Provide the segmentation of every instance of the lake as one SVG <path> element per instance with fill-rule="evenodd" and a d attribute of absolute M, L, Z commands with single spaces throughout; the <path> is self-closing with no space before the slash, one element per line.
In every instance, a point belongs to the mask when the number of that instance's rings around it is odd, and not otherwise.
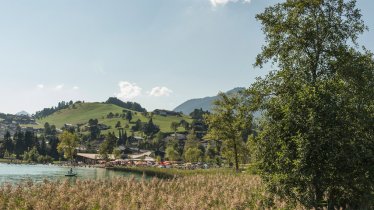
<path fill-rule="evenodd" d="M 77 177 L 64 177 L 70 168 L 69 167 L 65 167 L 53 165 L 37 165 L 15 164 L 6 164 L 0 163 L 0 185 L 5 183 L 9 183 L 16 184 L 27 180 L 31 180 L 35 182 L 40 182 L 45 179 L 52 180 L 92 179 L 98 180 L 99 179 L 109 179 L 117 177 L 128 177 L 135 176 L 136 178 L 140 178 L 140 175 L 124 172 L 108 170 L 101 168 L 89 168 L 81 167 L 73 168 L 73 171 L 78 173 Z"/>

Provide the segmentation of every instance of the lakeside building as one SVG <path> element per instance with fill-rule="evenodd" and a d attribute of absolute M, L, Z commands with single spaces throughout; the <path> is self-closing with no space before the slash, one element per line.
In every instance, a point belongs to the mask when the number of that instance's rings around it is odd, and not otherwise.
<path fill-rule="evenodd" d="M 86 164 L 98 164 L 106 161 L 101 157 L 101 155 L 100 154 L 84 153 L 77 153 L 77 158 L 76 158 L 78 162 L 82 162 Z M 141 153 L 133 154 L 129 154 L 126 159 L 120 159 L 118 160 L 125 161 L 146 161 L 146 162 L 150 161 L 154 162 L 156 160 L 152 157 L 153 152 L 144 150 L 143 150 L 139 152 Z M 116 160 L 115 156 L 112 154 L 108 154 L 108 157 L 109 161 L 113 161 Z"/>

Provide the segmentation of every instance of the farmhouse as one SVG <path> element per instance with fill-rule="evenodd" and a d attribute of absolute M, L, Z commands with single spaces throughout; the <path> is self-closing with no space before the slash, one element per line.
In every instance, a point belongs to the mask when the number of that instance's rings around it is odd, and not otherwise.
<path fill-rule="evenodd" d="M 98 154 L 82 153 L 77 153 L 77 161 L 82 162 L 88 164 L 98 164 L 99 162 L 105 160 Z M 114 155 L 110 154 L 108 155 L 110 160 L 115 160 Z"/>
<path fill-rule="evenodd" d="M 152 112 L 152 113 L 156 115 L 167 116 L 181 116 L 181 113 L 172 111 L 157 109 Z"/>

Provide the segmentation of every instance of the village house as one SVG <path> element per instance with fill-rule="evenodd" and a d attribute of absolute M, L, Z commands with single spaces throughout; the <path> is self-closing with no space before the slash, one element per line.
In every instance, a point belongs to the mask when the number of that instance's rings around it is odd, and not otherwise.
<path fill-rule="evenodd" d="M 152 112 L 152 113 L 156 115 L 165 116 L 165 117 L 168 116 L 181 116 L 181 113 L 172 111 L 157 109 Z"/>

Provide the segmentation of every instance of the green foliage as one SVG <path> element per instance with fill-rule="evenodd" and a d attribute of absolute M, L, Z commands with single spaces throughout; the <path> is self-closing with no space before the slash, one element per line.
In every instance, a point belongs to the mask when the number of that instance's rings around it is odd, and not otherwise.
<path fill-rule="evenodd" d="M 184 160 L 187 162 L 198 162 L 198 161 L 203 159 L 204 153 L 205 152 L 200 149 L 199 150 L 200 143 L 198 139 L 196 138 L 196 134 L 193 130 L 188 133 L 186 142 L 185 142 L 183 154 Z"/>
<path fill-rule="evenodd" d="M 23 157 L 23 161 L 24 160 L 30 163 L 30 162 L 39 163 L 49 163 L 53 162 L 53 160 L 50 156 L 44 155 L 40 155 L 36 147 L 34 147 L 29 151 L 24 153 Z"/>
<path fill-rule="evenodd" d="M 58 103 L 57 107 L 45 108 L 42 110 L 35 113 L 34 117 L 39 119 L 42 118 L 46 117 L 53 114 L 54 113 L 62 109 L 64 109 L 68 108 L 73 105 L 73 101 L 67 102 L 63 101 Z"/>
<path fill-rule="evenodd" d="M 8 130 L 4 136 L 3 145 L 3 146 L 6 151 L 11 152 L 14 150 L 14 145 L 12 141 L 11 136 Z"/>
<path fill-rule="evenodd" d="M 203 154 L 201 150 L 197 148 L 193 147 L 194 148 L 189 148 L 186 150 L 185 150 L 184 154 L 184 158 L 186 162 L 198 162 L 200 159 L 202 154 Z"/>
<path fill-rule="evenodd" d="M 223 154 L 227 159 L 231 160 L 235 163 L 235 167 L 238 172 L 239 170 L 240 155 L 244 155 L 243 150 L 245 143 L 246 138 L 246 134 L 251 127 L 252 116 L 246 106 L 243 106 L 243 100 L 241 95 L 233 95 L 229 96 L 223 93 L 219 93 L 220 100 L 215 101 L 215 107 L 212 114 L 205 116 L 205 120 L 209 127 L 206 139 L 215 140 L 223 140 Z"/>
<path fill-rule="evenodd" d="M 115 128 L 121 128 L 122 126 L 121 127 L 121 123 L 122 122 L 118 121 L 115 126 Z"/>
<path fill-rule="evenodd" d="M 71 133 L 66 131 L 63 132 L 63 133 L 59 135 L 59 137 L 60 143 L 59 143 L 57 148 L 59 153 L 63 153 L 65 158 L 69 160 L 71 160 L 75 154 L 76 148 L 78 146 L 79 140 L 76 134 Z"/>
<path fill-rule="evenodd" d="M 143 124 L 139 118 L 135 123 L 135 125 L 131 127 L 131 130 L 135 132 L 137 131 L 141 131 L 143 128 Z"/>
<path fill-rule="evenodd" d="M 98 124 L 99 124 L 97 119 L 90 119 L 88 122 L 90 135 L 93 140 L 97 139 L 100 135 L 101 131 L 99 128 Z"/>
<path fill-rule="evenodd" d="M 180 125 L 179 123 L 175 122 L 171 122 L 170 126 L 171 130 L 173 130 L 175 134 L 177 132 L 178 128 Z"/>
<path fill-rule="evenodd" d="M 108 133 L 108 134 L 105 139 L 101 144 L 99 148 L 99 153 L 102 157 L 104 159 L 108 159 L 109 157 L 108 155 L 113 153 L 113 151 L 116 145 L 117 139 L 114 133 Z"/>
<path fill-rule="evenodd" d="M 264 118 L 260 123 L 260 132 L 258 137 L 254 138 L 260 173 L 269 190 L 292 202 L 299 202 L 307 208 L 329 208 L 370 209 L 374 204 L 374 132 L 373 128 L 374 110 L 374 63 L 372 54 L 366 51 L 361 52 L 347 43 L 356 43 L 357 36 L 365 30 L 359 10 L 355 8 L 355 1 L 316 0 L 310 1 L 296 0 L 278 4 L 266 9 L 264 13 L 257 15 L 257 19 L 261 21 L 266 37 L 266 44 L 257 58 L 256 65 L 261 66 L 270 60 L 279 66 L 279 70 L 272 72 L 266 77 L 257 81 L 248 91 L 251 103 L 248 107 L 264 111 Z"/>
<path fill-rule="evenodd" d="M 29 151 L 24 153 L 24 157 L 22 158 L 26 161 L 31 162 L 37 162 L 39 155 L 38 151 L 37 151 L 36 147 L 34 147 Z"/>
<path fill-rule="evenodd" d="M 111 119 L 115 117 L 115 116 L 111 111 L 107 116 L 107 118 Z"/>
<path fill-rule="evenodd" d="M 179 125 L 185 129 L 186 131 L 190 130 L 190 125 L 186 120 L 182 119 L 179 123 Z"/>
<path fill-rule="evenodd" d="M 179 154 L 177 150 L 172 146 L 168 146 L 165 151 L 165 156 L 167 159 L 171 161 L 175 161 L 179 159 Z"/>
<path fill-rule="evenodd" d="M 9 152 L 11 154 L 15 154 L 15 155 L 17 159 L 21 159 L 21 157 L 25 151 L 29 151 L 30 149 L 34 147 L 38 149 L 38 151 L 41 150 L 41 146 L 37 137 L 33 132 L 29 131 L 23 132 L 20 127 L 16 129 L 16 133 L 14 135 L 12 140 L 12 138 L 9 132 L 8 132 L 4 135 L 4 139 L 1 144 L 0 147 L 0 155 L 3 156 L 5 151 Z M 44 152 L 43 155 L 47 155 Z"/>
<path fill-rule="evenodd" d="M 124 102 L 119 99 L 114 97 L 110 97 L 106 102 L 108 104 L 113 104 L 123 108 L 139 112 L 147 112 L 145 108 L 141 107 L 141 105 L 135 102 Z"/>
<path fill-rule="evenodd" d="M 153 119 L 151 117 L 150 120 L 141 127 L 143 127 L 143 131 L 145 135 L 149 136 L 153 136 L 154 135 L 160 131 L 160 128 L 156 125 L 153 123 Z"/>
<path fill-rule="evenodd" d="M 157 151 L 164 150 L 165 148 L 165 141 L 162 140 L 167 136 L 166 134 L 162 132 L 158 132 L 154 138 L 153 139 L 152 144 L 155 151 Z"/>
<path fill-rule="evenodd" d="M 113 153 L 114 157 L 118 159 L 121 158 L 122 154 L 121 150 L 118 148 L 114 148 Z"/>
<path fill-rule="evenodd" d="M 40 146 L 38 150 L 41 155 L 46 155 L 47 153 L 47 146 L 44 136 L 41 141 L 41 142 Z"/>
<path fill-rule="evenodd" d="M 194 109 L 194 111 L 189 114 L 192 119 L 196 120 L 203 119 L 203 116 L 211 113 L 208 111 L 204 111 L 200 108 L 201 109 Z"/>
<path fill-rule="evenodd" d="M 131 111 L 127 111 L 125 117 L 127 121 L 128 119 L 129 124 L 133 118 L 132 113 Z"/>

